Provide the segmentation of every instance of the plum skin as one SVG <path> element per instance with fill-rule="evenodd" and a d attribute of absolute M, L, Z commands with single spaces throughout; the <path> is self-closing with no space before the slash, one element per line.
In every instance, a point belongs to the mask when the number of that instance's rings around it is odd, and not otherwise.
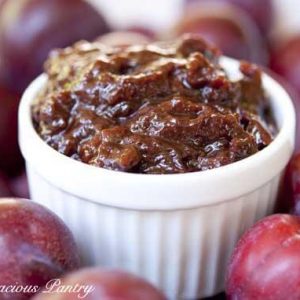
<path fill-rule="evenodd" d="M 95 289 L 83 298 L 89 300 L 101 299 L 110 300 L 122 299 L 123 300 L 166 300 L 165 296 L 162 293 L 149 283 L 142 279 L 136 276 L 123 271 L 117 270 L 102 269 L 98 267 L 94 267 L 90 268 L 85 268 L 73 273 L 71 273 L 62 278 L 61 285 L 70 286 L 75 286 L 76 284 L 80 286 L 91 286 Z M 33 300 L 51 300 L 54 295 L 56 300 L 73 300 L 78 299 L 78 293 L 57 293 L 53 294 L 42 292 L 34 296 Z M 47 285 L 45 291 L 56 290 Z"/>
<path fill-rule="evenodd" d="M 2 69 L 6 71 L 2 75 L 7 86 L 16 91 L 22 93 L 27 86 L 35 77 L 41 73 L 43 64 L 49 53 L 53 48 L 64 47 L 68 46 L 81 39 L 93 40 L 99 35 L 106 33 L 110 30 L 109 26 L 103 16 L 86 1 L 82 0 L 23 0 L 21 1 L 5 1 L 2 6 L 0 12 L 0 60 L 3 64 Z"/>
<path fill-rule="evenodd" d="M 66 272 L 74 270 L 78 268 L 80 264 L 78 250 L 71 232 L 59 218 L 47 209 L 29 200 L 13 198 L 0 198 L 0 249 L 1 253 L 0 260 L 0 286 L 7 286 L 11 285 L 24 286 L 28 285 L 41 287 L 51 279 L 59 277 Z M 4 295 L 4 299 L 19 300 L 27 299 L 32 295 L 29 293 L 9 293 Z"/>
<path fill-rule="evenodd" d="M 267 300 L 271 299 L 282 300 L 288 299 L 292 300 L 300 299 L 300 218 L 296 216 L 281 214 L 277 214 L 265 218 L 257 223 L 245 233 L 238 243 L 233 253 L 228 269 L 226 279 L 226 291 L 227 299 L 258 300 Z"/>

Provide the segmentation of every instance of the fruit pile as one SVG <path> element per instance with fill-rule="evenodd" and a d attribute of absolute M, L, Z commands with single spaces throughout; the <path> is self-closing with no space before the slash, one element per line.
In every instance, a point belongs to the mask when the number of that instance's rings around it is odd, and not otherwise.
<path fill-rule="evenodd" d="M 148 283 L 137 277 L 118 270 L 105 270 L 98 268 L 88 268 L 77 271 L 81 264 L 78 250 L 72 234 L 63 222 L 54 214 L 47 209 L 29 200 L 8 198 L 1 198 L 0 205 L 0 299 L 13 300 L 37 299 L 42 300 L 52 299 L 63 300 L 71 300 L 83 298 L 87 300 L 98 299 L 112 300 L 116 299 L 129 300 L 164 300 L 165 298 L 158 290 Z M 67 272 L 71 273 L 63 277 Z"/>
<path fill-rule="evenodd" d="M 26 0 L 20 1 L 0 0 L 0 197 L 16 197 L 29 198 L 29 194 L 24 165 L 17 143 L 17 111 L 20 97 L 27 86 L 43 69 L 43 63 L 51 49 L 66 46 L 81 39 L 93 40 L 97 38 L 104 43 L 112 45 L 125 45 L 137 43 L 146 43 L 154 39 L 169 39 L 185 33 L 194 33 L 199 34 L 222 49 L 224 54 L 235 58 L 253 61 L 263 66 L 265 70 L 283 84 L 293 99 L 298 119 L 300 119 L 300 34 L 284 40 L 272 32 L 274 17 L 274 4 L 272 0 L 186 0 L 182 17 L 175 26 L 166 32 L 155 33 L 148 29 L 137 26 L 113 32 L 103 16 L 84 0 Z M 80 266 L 79 255 L 73 236 L 59 218 L 46 209 L 27 200 L 3 198 L 0 203 L 0 299 L 17 300 L 28 299 L 35 294 L 34 299 L 51 299 L 51 294 L 45 292 L 47 288 L 60 291 L 74 283 L 79 284 L 78 290 L 67 293 L 57 293 L 55 299 L 66 300 L 78 299 L 78 295 L 86 295 L 85 299 L 100 299 L 148 300 L 165 299 L 165 297 L 150 284 L 132 275 L 119 271 L 94 268 L 77 270 Z M 227 299 L 260 300 L 300 299 L 300 211 L 300 123 L 298 121 L 295 154 L 287 169 L 278 203 L 277 214 L 266 218 L 260 221 L 244 235 L 237 245 L 229 265 L 226 280 L 226 289 Z M 4 286 L 10 286 L 16 282 L 21 286 L 21 290 L 4 290 Z M 221 294 L 213 299 L 224 299 L 226 294 Z M 88 293 L 90 285 L 94 288 L 93 293 Z M 50 282 L 50 286 L 45 286 L 44 291 L 39 288 Z M 59 281 L 52 281 L 55 277 Z"/>

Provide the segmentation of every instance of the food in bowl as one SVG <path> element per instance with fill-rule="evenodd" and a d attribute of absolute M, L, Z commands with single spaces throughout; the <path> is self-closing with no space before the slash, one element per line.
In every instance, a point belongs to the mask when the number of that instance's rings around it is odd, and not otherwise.
<path fill-rule="evenodd" d="M 242 61 L 240 68 L 243 78 L 234 82 L 219 64 L 220 52 L 197 36 L 187 35 L 176 41 L 124 47 L 108 47 L 98 42 L 90 43 L 83 41 L 65 49 L 53 51 L 45 65 L 45 71 L 48 76 L 48 81 L 32 108 L 33 122 L 38 133 L 45 142 L 61 153 L 88 164 L 108 169 L 136 173 L 159 174 L 182 173 L 212 169 L 244 159 L 262 150 L 271 143 L 276 133 L 273 117 L 268 98 L 263 89 L 260 69 L 256 66 Z"/>
<path fill-rule="evenodd" d="M 246 159 L 212 170 L 172 175 L 147 175 L 134 173 L 111 171 L 104 168 L 91 166 L 61 154 L 50 146 L 40 137 L 33 124 L 32 109 L 38 105 L 36 101 L 44 101 L 40 95 L 44 93 L 48 82 L 47 75 L 43 74 L 30 85 L 22 97 L 19 112 L 19 139 L 22 152 L 25 158 L 32 200 L 39 202 L 58 214 L 66 223 L 74 234 L 85 264 L 121 269 L 133 272 L 159 287 L 166 295 L 168 299 L 197 299 L 212 296 L 224 290 L 224 276 L 227 263 L 235 244 L 243 232 L 264 216 L 270 214 L 273 210 L 282 173 L 292 155 L 294 144 L 295 120 L 295 112 L 290 98 L 279 83 L 266 74 L 262 74 L 263 87 L 268 96 L 278 131 L 273 141 L 264 149 Z M 240 78 L 239 62 L 222 56 L 219 63 L 232 78 Z M 272 123 L 268 121 L 265 113 L 267 131 L 272 132 Z M 81 61 L 74 59 L 74 64 Z"/>

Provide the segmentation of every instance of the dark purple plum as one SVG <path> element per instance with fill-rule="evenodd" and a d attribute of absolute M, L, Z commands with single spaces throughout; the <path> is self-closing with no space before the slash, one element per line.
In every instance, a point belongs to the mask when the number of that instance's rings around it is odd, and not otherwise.
<path fill-rule="evenodd" d="M 42 66 L 51 49 L 59 47 L 65 47 L 81 39 L 93 40 L 96 37 L 109 31 L 109 27 L 101 14 L 92 7 L 87 1 L 81 0 L 24 0 L 20 1 L 5 1 L 0 12 L 0 60 L 4 65 L 6 84 L 12 89 L 22 92 L 26 87 L 38 74 L 42 72 Z"/>
<path fill-rule="evenodd" d="M 30 290 L 12 291 L 2 292 L 0 299 L 11 300 L 18 300 L 29 299 L 38 289 L 42 287 L 51 279 L 60 277 L 65 273 L 73 270 L 79 267 L 79 254 L 73 237 L 71 233 L 64 223 L 54 214 L 47 209 L 29 200 L 13 198 L 0 198 L 0 246 L 1 250 L 0 261 L 0 286 L 31 286 Z"/>
<path fill-rule="evenodd" d="M 226 292 L 228 300 L 269 300 L 300 299 L 300 241 L 299 237 L 300 227 L 300 217 L 284 214 L 277 214 L 262 219 L 244 234 L 236 246 L 229 265 L 227 273 Z"/>

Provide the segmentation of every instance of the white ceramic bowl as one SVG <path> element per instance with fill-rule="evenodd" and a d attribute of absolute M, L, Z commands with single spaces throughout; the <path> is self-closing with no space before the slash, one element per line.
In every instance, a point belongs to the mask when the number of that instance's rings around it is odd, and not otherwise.
<path fill-rule="evenodd" d="M 263 75 L 264 86 L 270 97 L 277 124 L 280 130 L 274 141 L 262 151 L 241 161 L 212 170 L 185 174 L 159 175 L 132 174 L 107 170 L 83 164 L 60 154 L 45 143 L 38 135 L 33 127 L 30 108 L 36 96 L 48 79 L 43 74 L 29 86 L 22 99 L 19 111 L 19 142 L 26 161 L 32 199 L 48 207 L 62 218 L 73 232 L 82 251 L 85 263 L 122 268 L 146 278 L 164 291 L 170 299 L 190 299 L 211 296 L 223 290 L 226 265 L 235 243 L 243 232 L 257 220 L 272 212 L 275 202 L 281 175 L 292 153 L 294 145 L 295 113 L 291 100 L 281 86 L 267 75 Z M 238 76 L 238 62 L 225 58 L 221 60 L 225 69 L 233 76 Z"/>

